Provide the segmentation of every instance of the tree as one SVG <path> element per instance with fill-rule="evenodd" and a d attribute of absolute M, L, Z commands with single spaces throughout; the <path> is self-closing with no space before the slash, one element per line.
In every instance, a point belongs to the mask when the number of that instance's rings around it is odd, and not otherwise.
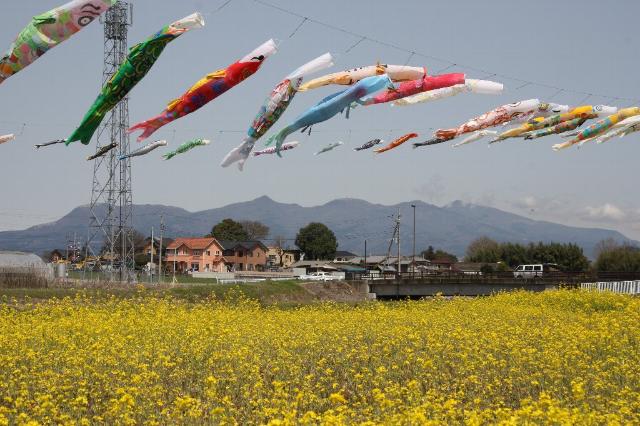
<path fill-rule="evenodd" d="M 455 263 L 458 262 L 458 257 L 450 253 L 440 249 L 434 250 L 433 246 L 429 245 L 427 249 L 421 252 L 420 255 L 425 259 L 431 261 L 438 259 L 445 259 L 450 260 Z"/>
<path fill-rule="evenodd" d="M 284 263 L 283 257 L 284 255 L 285 245 L 286 241 L 284 237 L 279 235 L 275 237 L 273 246 L 275 249 L 277 253 L 279 260 L 279 266 L 282 267 Z"/>
<path fill-rule="evenodd" d="M 260 240 L 264 239 L 268 236 L 270 231 L 269 227 L 260 222 L 256 221 L 241 221 L 240 223 L 247 235 L 249 240 Z"/>
<path fill-rule="evenodd" d="M 434 255 L 434 259 L 439 259 L 437 260 L 444 259 L 449 260 L 454 263 L 458 263 L 458 259 L 455 255 L 440 249 L 439 249 L 435 251 Z"/>
<path fill-rule="evenodd" d="M 295 243 L 305 254 L 307 259 L 314 260 L 320 260 L 333 259 L 335 255 L 338 245 L 335 235 L 328 227 L 321 223 L 311 223 L 300 229 L 296 237 Z"/>
<path fill-rule="evenodd" d="M 433 246 L 429 245 L 427 249 L 421 252 L 420 254 L 424 259 L 432 261 L 433 260 L 437 257 L 435 257 L 435 252 Z"/>
<path fill-rule="evenodd" d="M 480 237 L 470 243 L 468 247 L 467 247 L 465 259 L 469 262 L 488 263 L 495 263 L 501 260 L 501 252 L 499 243 L 487 237 Z"/>
<path fill-rule="evenodd" d="M 244 241 L 249 240 L 249 236 L 245 230 L 241 223 L 235 221 L 229 218 L 222 221 L 214 226 L 211 232 L 208 236 L 213 237 L 220 241 L 222 240 L 231 241 Z"/>
<path fill-rule="evenodd" d="M 596 246 L 601 249 L 599 254 L 595 263 L 595 268 L 600 272 L 640 272 L 640 248 L 624 244 L 618 244 L 612 245 L 609 241 L 604 244 Z"/>

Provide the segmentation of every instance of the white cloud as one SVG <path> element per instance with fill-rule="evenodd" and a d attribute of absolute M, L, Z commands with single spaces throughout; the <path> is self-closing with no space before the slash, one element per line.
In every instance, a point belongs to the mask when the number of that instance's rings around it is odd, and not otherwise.
<path fill-rule="evenodd" d="M 604 205 L 593 207 L 589 206 L 585 208 L 589 219 L 601 221 L 620 221 L 626 218 L 627 214 L 615 205 L 608 203 L 602 204 Z"/>

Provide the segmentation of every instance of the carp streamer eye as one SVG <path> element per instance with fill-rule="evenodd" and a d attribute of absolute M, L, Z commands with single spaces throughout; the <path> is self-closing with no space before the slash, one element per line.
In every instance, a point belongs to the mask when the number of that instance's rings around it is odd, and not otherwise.
<path fill-rule="evenodd" d="M 92 22 L 95 18 L 99 16 L 101 11 L 101 6 L 96 6 L 92 4 L 88 4 L 83 6 L 81 10 L 81 15 L 78 19 L 77 24 L 83 27 L 86 26 Z"/>
<path fill-rule="evenodd" d="M 91 23 L 94 19 L 95 18 L 87 16 L 83 16 L 78 19 L 78 24 L 83 27 Z"/>

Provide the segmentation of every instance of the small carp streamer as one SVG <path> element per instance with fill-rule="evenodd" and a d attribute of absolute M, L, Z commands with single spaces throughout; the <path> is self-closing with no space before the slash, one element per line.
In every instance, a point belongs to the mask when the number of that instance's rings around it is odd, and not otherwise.
<path fill-rule="evenodd" d="M 182 144 L 175 150 L 163 155 L 164 159 L 168 160 L 176 156 L 176 155 L 183 154 L 197 147 L 209 145 L 211 140 L 201 139 L 195 139 Z"/>
<path fill-rule="evenodd" d="M 16 138 L 15 134 L 6 134 L 8 135 L 4 135 L 0 136 L 0 144 L 3 144 L 11 141 L 15 139 Z"/>
<path fill-rule="evenodd" d="M 258 157 L 256 156 L 267 155 L 272 155 L 276 153 L 276 147 L 269 147 L 259 151 L 253 152 L 253 156 Z M 294 141 L 283 144 L 281 148 L 281 151 L 286 151 L 291 150 L 299 146 L 299 142 L 297 141 Z"/>
<path fill-rule="evenodd" d="M 163 146 L 167 146 L 168 144 L 166 140 L 160 140 L 148 144 L 132 152 L 127 155 L 123 155 L 119 157 L 119 160 L 123 160 L 129 158 L 143 156 L 153 151 L 158 148 Z"/>
<path fill-rule="evenodd" d="M 87 161 L 95 160 L 96 159 L 104 156 L 112 150 L 116 148 L 119 144 L 113 143 L 110 144 L 100 148 L 96 153 L 88 157 L 87 156 Z"/>
<path fill-rule="evenodd" d="M 323 148 L 319 151 L 314 154 L 315 156 L 331 151 L 340 146 L 343 145 L 343 142 L 339 141 L 338 142 L 330 144 Z"/>
<path fill-rule="evenodd" d="M 393 149 L 403 144 L 410 139 L 418 137 L 418 133 L 408 133 L 393 141 L 386 146 L 375 150 L 373 151 L 379 154 Z"/>
<path fill-rule="evenodd" d="M 377 145 L 384 142 L 380 139 L 374 139 L 372 140 L 367 142 L 359 147 L 354 148 L 354 151 L 361 151 L 370 149 Z"/>

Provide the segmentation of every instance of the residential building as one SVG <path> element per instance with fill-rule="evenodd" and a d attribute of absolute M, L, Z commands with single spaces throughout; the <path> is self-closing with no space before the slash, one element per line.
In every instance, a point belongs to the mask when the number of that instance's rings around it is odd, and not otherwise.
<path fill-rule="evenodd" d="M 279 247 L 268 247 L 267 256 L 267 267 L 272 270 L 283 269 L 289 269 L 291 265 L 300 260 L 302 254 L 301 250 L 283 249 Z"/>
<path fill-rule="evenodd" d="M 214 238 L 175 238 L 166 248 L 166 261 L 165 265 L 167 270 L 172 271 L 175 266 L 175 272 L 182 273 L 189 271 L 196 272 L 227 272 L 226 261 L 223 255 L 223 248 L 219 242 Z"/>
<path fill-rule="evenodd" d="M 159 251 L 160 243 L 160 238 L 154 237 L 152 245 L 151 238 L 145 238 L 143 251 L 147 256 L 151 256 L 151 252 L 153 249 L 153 255 L 155 259 Z M 172 240 L 167 238 L 163 238 L 162 245 L 162 251 L 163 259 L 166 255 L 166 251 L 169 244 L 171 244 Z"/>
<path fill-rule="evenodd" d="M 346 251 L 336 251 L 333 262 L 336 263 L 348 263 L 353 259 L 357 257 L 357 255 L 353 253 Z"/>
<path fill-rule="evenodd" d="M 440 272 L 452 271 L 454 266 L 456 262 L 450 259 L 446 258 L 438 258 L 440 259 L 435 259 L 431 261 L 431 266 L 435 271 Z"/>
<path fill-rule="evenodd" d="M 267 254 L 268 249 L 261 241 L 220 241 L 228 271 L 264 271 L 268 262 Z"/>

